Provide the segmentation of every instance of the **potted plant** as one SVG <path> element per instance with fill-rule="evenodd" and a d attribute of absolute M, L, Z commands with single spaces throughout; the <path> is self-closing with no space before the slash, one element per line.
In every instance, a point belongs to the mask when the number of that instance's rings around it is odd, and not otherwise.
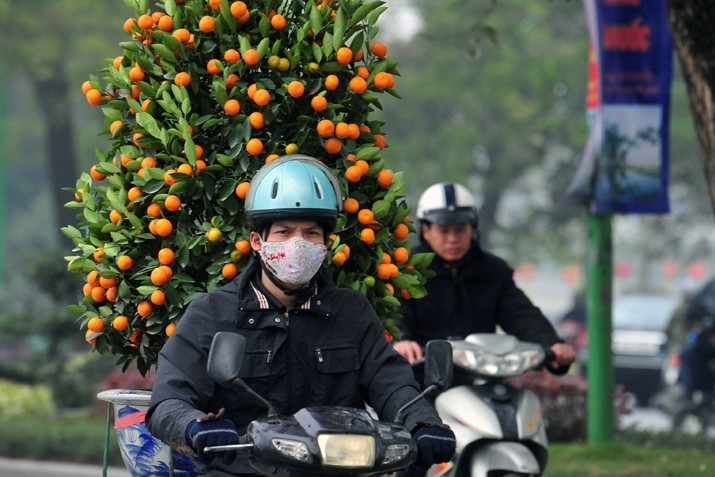
<path fill-rule="evenodd" d="M 122 27 L 129 38 L 120 44 L 121 51 L 102 71 L 102 78 L 92 74 L 82 87 L 88 102 L 102 109 L 109 149 L 96 151 L 97 161 L 69 190 L 74 196 L 66 205 L 77 210 L 78 223 L 61 229 L 77 246 L 66 258 L 69 270 L 87 277 L 79 301 L 70 308 L 79 314 L 86 339 L 97 352 L 115 357 L 124 370 L 133 362 L 143 374 L 156 365 L 158 354 L 193 297 L 231 281 L 246 266 L 251 252 L 242 205 L 250 179 L 262 165 L 284 154 L 301 153 L 323 160 L 338 176 L 346 200 L 329 247 L 336 285 L 359 290 L 367 296 L 383 323 L 387 340 L 400 333 L 394 323 L 399 297 L 421 298 L 431 253 L 411 255 L 408 236 L 415 231 L 403 194 L 402 173 L 389 170 L 383 155 L 386 145 L 382 122 L 374 117 L 384 93 L 399 97 L 394 87 L 398 63 L 388 58 L 386 46 L 378 40 L 376 21 L 386 8 L 383 1 L 345 0 L 166 0 L 150 5 L 149 0 L 124 0 L 133 11 Z"/>

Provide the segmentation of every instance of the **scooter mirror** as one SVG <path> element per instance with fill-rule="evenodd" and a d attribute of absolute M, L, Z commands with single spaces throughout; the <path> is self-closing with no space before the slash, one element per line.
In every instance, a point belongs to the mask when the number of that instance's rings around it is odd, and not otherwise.
<path fill-rule="evenodd" d="M 215 334 L 209 351 L 207 366 L 207 371 L 210 376 L 219 383 L 224 386 L 236 386 L 244 389 L 265 405 L 268 410 L 268 420 L 273 423 L 278 421 L 277 415 L 270 402 L 248 386 L 239 376 L 246 350 L 246 340 L 244 336 L 236 333 L 222 331 Z"/>
<path fill-rule="evenodd" d="M 425 345 L 424 382 L 425 387 L 434 386 L 443 389 L 450 385 L 453 377 L 453 357 L 451 344 L 446 340 L 431 340 Z"/>
<path fill-rule="evenodd" d="M 234 384 L 238 377 L 241 369 L 246 347 L 246 341 L 244 336 L 236 333 L 222 331 L 215 334 L 210 349 L 208 357 L 207 368 L 208 374 L 219 383 L 226 386 Z"/>

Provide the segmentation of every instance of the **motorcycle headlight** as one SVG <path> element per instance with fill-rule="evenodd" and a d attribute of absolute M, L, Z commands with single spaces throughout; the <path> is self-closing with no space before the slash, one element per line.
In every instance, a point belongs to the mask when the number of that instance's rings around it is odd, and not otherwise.
<path fill-rule="evenodd" d="M 322 434 L 317 437 L 317 440 L 322 459 L 323 465 L 327 466 L 353 468 L 369 468 L 373 467 L 375 460 L 376 446 L 374 437 L 368 435 Z"/>
<path fill-rule="evenodd" d="M 486 376 L 511 376 L 520 374 L 539 365 L 543 359 L 543 352 L 536 350 L 525 350 L 508 353 L 504 355 L 498 355 L 482 350 L 474 350 L 466 348 L 462 349 L 455 348 L 453 352 L 454 363 L 464 368 Z"/>

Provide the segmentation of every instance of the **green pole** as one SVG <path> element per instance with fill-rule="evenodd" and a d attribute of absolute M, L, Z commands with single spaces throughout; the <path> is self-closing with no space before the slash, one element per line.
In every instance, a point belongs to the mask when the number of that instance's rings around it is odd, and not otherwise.
<path fill-rule="evenodd" d="M 5 271 L 6 267 L 5 256 L 5 229 L 6 207 L 6 178 L 7 160 L 5 142 L 5 131 L 7 127 L 6 122 L 7 106 L 6 108 L 7 89 L 10 83 L 6 81 L 0 81 L 0 284 L 3 284 L 5 280 Z M 0 61 L 0 78 L 7 78 L 6 61 Z"/>
<path fill-rule="evenodd" d="M 589 214 L 588 223 L 587 267 L 587 311 L 588 317 L 589 355 L 587 369 L 588 378 L 587 399 L 587 426 L 588 442 L 594 444 L 612 442 L 614 422 L 613 415 L 613 372 L 611 342 L 612 264 L 612 241 L 611 214 L 599 215 Z"/>

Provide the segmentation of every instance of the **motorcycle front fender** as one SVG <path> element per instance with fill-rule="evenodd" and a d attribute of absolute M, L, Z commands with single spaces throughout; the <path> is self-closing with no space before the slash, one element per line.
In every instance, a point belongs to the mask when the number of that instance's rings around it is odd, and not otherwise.
<path fill-rule="evenodd" d="M 463 445 L 481 439 L 503 439 L 503 434 L 500 422 L 492 407 L 479 396 L 471 386 L 458 386 L 444 391 L 436 397 L 435 407 L 443 421 L 452 428 L 457 438 L 458 453 Z"/>
<path fill-rule="evenodd" d="M 489 472 L 497 470 L 533 475 L 540 475 L 542 471 L 536 458 L 530 450 L 522 444 L 514 442 L 489 442 L 470 449 L 466 453 L 461 455 L 458 467 L 469 465 L 471 477 L 487 477 Z"/>

